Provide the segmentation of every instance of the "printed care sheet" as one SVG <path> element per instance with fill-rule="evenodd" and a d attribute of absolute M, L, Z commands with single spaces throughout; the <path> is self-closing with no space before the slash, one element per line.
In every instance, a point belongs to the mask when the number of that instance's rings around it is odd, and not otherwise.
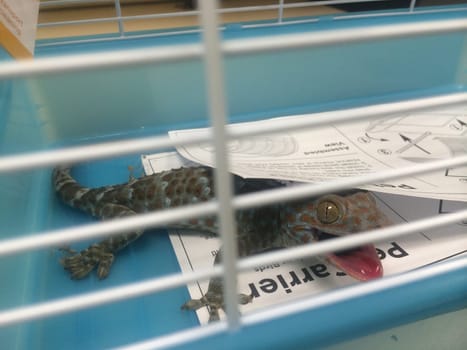
<path fill-rule="evenodd" d="M 308 182 L 328 181 L 336 178 L 358 176 L 391 169 L 396 169 L 467 153 L 467 105 L 410 114 L 391 115 L 384 118 L 292 131 L 233 140 L 227 144 L 231 159 L 231 172 L 246 178 L 264 178 Z M 365 189 L 381 192 L 429 198 L 452 200 L 467 201 L 467 166 L 463 166 L 391 181 L 364 186 Z M 258 129 L 262 126 L 286 126 L 298 120 L 322 118 L 326 119 L 332 112 L 276 118 L 262 121 L 229 125 L 228 130 L 234 132 L 245 130 Z M 196 163 L 213 166 L 213 149 L 210 144 L 202 143 L 178 147 L 177 151 L 184 157 Z M 178 140 L 191 136 L 198 136 L 208 133 L 209 129 L 173 130 L 169 134 L 172 139 Z"/>

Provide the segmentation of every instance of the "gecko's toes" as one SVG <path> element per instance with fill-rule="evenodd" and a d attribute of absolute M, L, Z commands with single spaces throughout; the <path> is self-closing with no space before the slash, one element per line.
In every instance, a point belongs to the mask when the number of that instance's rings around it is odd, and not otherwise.
<path fill-rule="evenodd" d="M 79 255 L 69 257 L 61 258 L 60 263 L 64 268 L 66 270 L 70 273 L 70 279 L 81 279 L 85 277 L 94 269 L 96 264 L 85 263 L 85 261 Z"/>
<path fill-rule="evenodd" d="M 196 310 L 200 308 L 208 305 L 205 299 L 205 297 L 198 299 L 191 299 L 189 300 L 181 306 L 181 309 L 184 310 Z"/>
<path fill-rule="evenodd" d="M 244 305 L 252 302 L 253 298 L 253 296 L 252 294 L 246 295 L 248 294 L 239 294 L 238 296 L 239 300 L 239 304 Z"/>
<path fill-rule="evenodd" d="M 97 266 L 97 275 L 99 279 L 103 279 L 107 277 L 114 259 L 114 255 L 100 250 L 94 246 L 91 247 L 82 251 L 81 252 L 64 257 L 60 260 L 60 264 L 70 273 L 70 279 L 80 279 L 84 278 L 92 272 Z"/>
<path fill-rule="evenodd" d="M 198 299 L 189 299 L 186 303 L 182 305 L 181 310 L 196 310 L 202 307 L 208 307 L 209 313 L 209 322 L 215 321 L 219 320 L 219 310 L 224 308 L 224 299 L 222 294 L 210 292 L 208 291 L 202 298 Z M 243 305 L 252 302 L 253 296 L 244 294 L 239 294 L 238 298 L 239 304 Z"/>
<path fill-rule="evenodd" d="M 213 295 L 208 293 L 199 299 L 189 299 L 186 303 L 182 305 L 181 310 L 197 310 L 203 307 L 208 307 L 209 313 L 209 322 L 218 321 L 220 318 L 219 311 L 222 307 L 222 296 Z"/>
<path fill-rule="evenodd" d="M 104 279 L 109 275 L 111 266 L 114 260 L 114 255 L 110 253 L 108 253 L 103 256 L 101 256 L 97 270 L 97 275 L 99 279 Z"/>

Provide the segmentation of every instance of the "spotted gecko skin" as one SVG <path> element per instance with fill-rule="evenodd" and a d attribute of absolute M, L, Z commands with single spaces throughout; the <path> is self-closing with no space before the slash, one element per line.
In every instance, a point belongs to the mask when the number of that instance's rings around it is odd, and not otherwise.
<path fill-rule="evenodd" d="M 236 214 L 239 256 L 246 256 L 272 249 L 290 247 L 312 242 L 318 239 L 321 231 L 335 235 L 345 235 L 387 225 L 387 219 L 378 209 L 372 195 L 365 191 L 351 191 L 341 195 L 335 194 L 314 198 L 237 211 Z M 212 168 L 196 167 L 176 169 L 134 179 L 122 184 L 97 188 L 82 187 L 70 174 L 70 167 L 57 167 L 53 173 L 53 184 L 59 198 L 68 205 L 101 219 L 110 219 L 208 201 L 215 198 Z M 130 244 L 142 235 L 143 231 L 137 231 L 111 236 L 79 252 L 70 251 L 68 256 L 62 258 L 61 263 L 73 279 L 82 279 L 97 267 L 97 278 L 102 279 L 108 276 L 116 253 Z M 211 320 L 218 319 L 218 309 L 222 308 L 222 283 L 220 279 L 213 278 L 210 282 L 207 294 L 200 300 L 191 300 L 182 307 L 188 309 L 196 309 L 205 305 L 211 305 Z M 218 234 L 218 225 L 216 217 L 210 216 L 202 218 L 183 220 L 166 228 L 188 228 L 212 234 Z M 235 192 L 242 194 L 272 187 L 267 181 L 247 180 L 234 176 Z M 241 295 L 240 302 L 245 303 L 251 301 L 251 296 Z M 329 207 L 335 211 L 328 212 Z"/>

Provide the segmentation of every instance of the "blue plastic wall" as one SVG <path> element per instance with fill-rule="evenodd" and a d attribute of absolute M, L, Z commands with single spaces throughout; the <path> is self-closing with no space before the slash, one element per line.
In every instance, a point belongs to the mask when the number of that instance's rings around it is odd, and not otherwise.
<path fill-rule="evenodd" d="M 225 62 L 229 112 L 233 120 L 247 119 L 352 106 L 387 100 L 454 91 L 463 88 L 465 76 L 461 74 L 465 35 L 461 32 L 444 35 L 395 39 L 268 53 L 226 57 Z M 173 63 L 163 63 L 156 66 L 85 73 L 37 79 L 32 85 L 41 110 L 38 116 L 43 124 L 47 140 L 56 141 L 122 134 L 134 131 L 171 128 L 175 124 L 200 124 L 205 120 L 206 110 L 202 62 L 196 59 Z M 325 30 L 329 28 L 362 25 L 361 21 L 350 20 L 336 23 L 328 21 L 277 28 L 248 29 L 228 28 L 224 34 L 228 38 L 278 34 L 289 32 Z M 142 42 L 119 44 L 115 43 L 107 49 L 143 46 Z M 37 56 L 57 54 L 58 48 L 39 50 Z M 92 44 L 70 49 L 74 51 L 89 51 L 94 49 Z M 387 22 L 388 18 L 367 20 L 367 25 Z M 171 41 L 189 42 L 189 38 L 197 40 L 196 36 L 184 36 Z M 407 16 L 401 16 L 398 21 L 407 20 Z M 144 45 L 154 44 L 145 40 Z M 462 15 L 453 12 L 452 17 Z"/>
<path fill-rule="evenodd" d="M 231 120 L 247 120 L 298 113 L 327 110 L 465 90 L 467 81 L 467 36 L 464 32 L 312 48 L 225 58 L 225 65 L 229 112 Z M 88 142 L 162 133 L 172 128 L 207 125 L 203 64 L 199 59 L 193 59 L 137 68 L 45 76 L 29 80 L 0 81 L 0 155 L 4 155 Z M 3 349 L 91 349 L 106 348 L 197 325 L 195 314 L 180 311 L 179 307 L 189 297 L 185 287 L 143 298 L 0 329 L 0 344 Z M 4 309 L 100 289 L 178 271 L 178 265 L 164 231 L 153 231 L 120 255 L 108 279 L 99 283 L 94 276 L 79 282 L 70 280 L 58 263 L 59 253 L 53 248 L 0 259 L 0 309 Z M 58 204 L 50 187 L 50 168 L 36 171 L 0 175 L 0 238 L 5 239 L 90 222 L 90 218 Z M 364 309 L 369 314 L 361 323 L 367 328 L 358 328 L 358 320 L 345 317 L 333 329 L 346 337 L 361 335 L 383 325 L 373 321 L 387 318 L 387 326 L 396 323 L 395 310 L 405 308 L 399 323 L 461 305 L 466 298 L 465 281 L 458 275 L 446 276 L 441 285 L 433 281 L 391 294 L 375 295 Z M 325 331 L 325 326 L 333 323 L 337 313 L 356 313 L 357 302 L 299 315 L 288 320 L 301 329 L 293 339 L 279 332 L 271 332 L 262 326 L 200 344 L 198 348 L 219 348 L 226 339 L 245 348 L 259 348 L 252 341 L 253 335 L 263 337 L 265 347 L 292 345 L 306 348 L 313 339 L 321 346 L 338 340 Z M 421 21 L 446 18 L 467 18 L 467 10 L 455 12 L 340 21 L 333 21 L 265 28 L 247 29 L 231 26 L 224 32 L 225 39 L 384 24 L 391 22 Z M 137 48 L 199 41 L 197 34 L 148 39 L 43 47 L 37 50 L 36 57 Z M 75 169 L 76 178 L 88 185 L 100 185 L 128 180 L 128 165 L 139 166 L 138 155 L 81 165 Z M 436 290 L 417 303 L 397 303 L 416 293 L 426 293 L 427 287 L 436 284 Z M 434 298 L 445 295 L 446 305 L 433 303 Z M 268 327 L 285 327 L 284 321 L 268 323 Z M 384 306 L 387 301 L 396 306 L 390 310 Z M 89 241 L 72 247 L 84 247 Z M 311 328 L 302 328 L 309 322 Z"/>

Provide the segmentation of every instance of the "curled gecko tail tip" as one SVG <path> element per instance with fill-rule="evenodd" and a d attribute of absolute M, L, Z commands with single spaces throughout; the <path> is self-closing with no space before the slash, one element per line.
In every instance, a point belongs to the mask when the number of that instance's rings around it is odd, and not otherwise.
<path fill-rule="evenodd" d="M 69 165 L 58 165 L 53 169 L 53 173 L 54 177 L 59 175 L 62 174 L 69 174 L 71 170 L 71 166 Z"/>
<path fill-rule="evenodd" d="M 57 165 L 54 169 L 54 171 L 67 172 L 69 172 L 71 169 L 71 165 L 59 164 L 61 165 Z"/>
<path fill-rule="evenodd" d="M 66 180 L 69 180 L 71 167 L 66 165 L 59 165 L 53 169 L 52 176 L 52 181 L 55 187 L 56 187 L 61 183 Z"/>

